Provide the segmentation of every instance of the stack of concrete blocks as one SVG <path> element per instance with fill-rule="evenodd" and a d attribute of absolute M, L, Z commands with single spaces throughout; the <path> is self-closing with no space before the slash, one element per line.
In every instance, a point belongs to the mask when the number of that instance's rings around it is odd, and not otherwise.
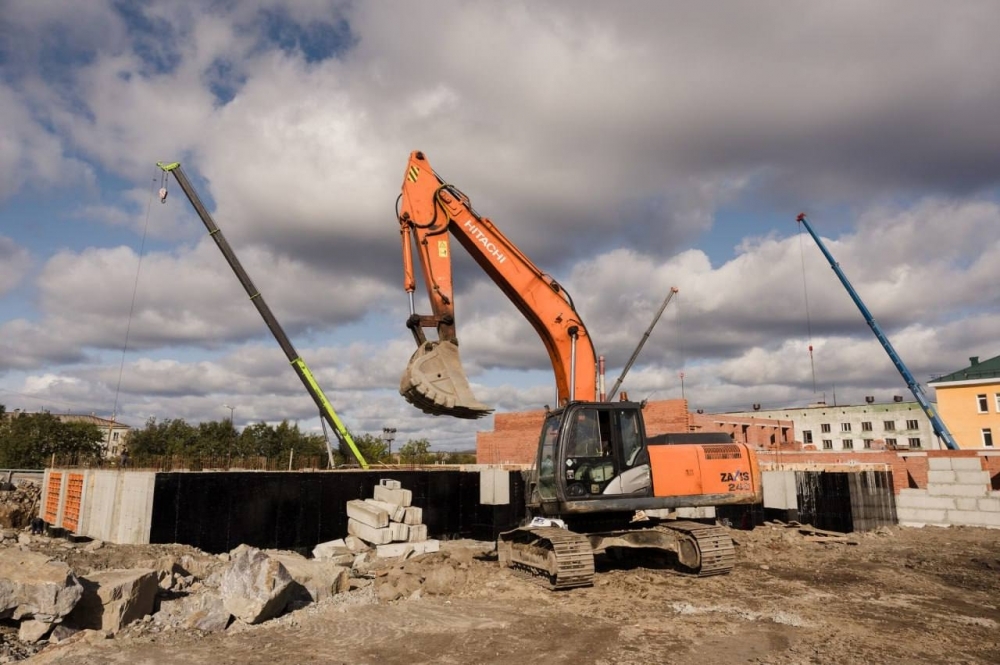
<path fill-rule="evenodd" d="M 897 499 L 897 513 L 900 524 L 906 526 L 972 526 L 1000 528 L 1000 491 L 991 491 L 990 473 L 982 468 L 980 457 L 929 457 L 927 490 L 902 489 Z"/>
<path fill-rule="evenodd" d="M 398 480 L 382 479 L 374 489 L 374 498 L 347 502 L 348 533 L 374 546 L 379 557 L 401 557 L 439 551 L 439 541 L 428 538 L 427 526 L 422 523 L 422 508 L 412 506 L 412 492 L 402 488 Z"/>

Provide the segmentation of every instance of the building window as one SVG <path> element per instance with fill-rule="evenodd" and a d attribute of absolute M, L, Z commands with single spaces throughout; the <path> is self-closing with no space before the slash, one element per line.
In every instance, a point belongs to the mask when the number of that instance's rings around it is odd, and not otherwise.
<path fill-rule="evenodd" d="M 803 442 L 806 444 L 813 444 L 813 436 L 811 430 L 803 430 Z"/>
<path fill-rule="evenodd" d="M 921 448 L 922 446 L 921 439 L 918 437 L 912 437 L 908 439 L 908 443 L 910 448 Z"/>
<path fill-rule="evenodd" d="M 871 439 L 864 439 L 864 443 L 863 444 L 865 449 L 871 449 L 872 447 L 873 440 Z"/>
<path fill-rule="evenodd" d="M 119 432 L 113 432 L 112 435 L 112 440 L 114 441 L 118 441 L 119 439 Z"/>
<path fill-rule="evenodd" d="M 995 393 L 995 404 L 996 410 L 999 414 L 1000 412 L 1000 393 Z"/>
<path fill-rule="evenodd" d="M 872 424 L 870 421 L 866 421 L 861 423 L 862 429 L 862 431 L 868 432 L 872 431 Z"/>
<path fill-rule="evenodd" d="M 828 423 L 825 423 L 821 424 L 821 432 L 823 433 L 827 433 L 831 432 L 831 425 Z"/>
<path fill-rule="evenodd" d="M 884 421 L 884 430 L 887 431 L 894 431 L 895 429 L 895 421 L 891 420 L 887 421 Z"/>
<path fill-rule="evenodd" d="M 991 428 L 982 428 L 982 438 L 984 447 L 993 447 L 993 439 L 992 435 Z"/>
<path fill-rule="evenodd" d="M 822 443 L 823 443 L 823 449 L 828 450 L 832 450 L 833 448 L 833 444 L 832 440 L 828 439 L 824 439 Z"/>
<path fill-rule="evenodd" d="M 853 450 L 854 446 L 852 439 L 842 439 L 842 448 L 846 450 Z"/>
<path fill-rule="evenodd" d="M 897 444 L 897 442 L 895 438 L 886 438 L 885 441 L 887 447 L 894 448 Z"/>
<path fill-rule="evenodd" d="M 986 394 L 977 395 L 978 411 L 980 413 L 987 413 L 988 411 L 987 397 Z"/>
<path fill-rule="evenodd" d="M 843 423 L 841 423 L 841 431 L 844 432 L 850 432 L 852 428 L 851 427 L 851 423 L 847 422 Z"/>
<path fill-rule="evenodd" d="M 919 429 L 919 425 L 918 420 L 912 419 L 906 421 L 906 426 L 908 430 L 915 430 Z"/>

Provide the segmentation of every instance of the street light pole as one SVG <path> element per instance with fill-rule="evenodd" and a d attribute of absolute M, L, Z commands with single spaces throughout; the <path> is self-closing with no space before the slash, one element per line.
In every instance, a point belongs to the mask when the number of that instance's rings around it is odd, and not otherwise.
<path fill-rule="evenodd" d="M 388 448 L 388 455 L 390 463 L 392 463 L 392 443 L 395 437 L 397 430 L 396 428 L 384 427 L 383 430 L 383 440 L 386 441 Z"/>

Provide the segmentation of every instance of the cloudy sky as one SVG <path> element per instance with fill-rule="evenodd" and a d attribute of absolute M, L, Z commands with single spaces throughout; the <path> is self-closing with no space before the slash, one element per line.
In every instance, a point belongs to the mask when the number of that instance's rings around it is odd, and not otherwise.
<path fill-rule="evenodd" d="M 155 199 L 158 160 L 182 161 L 224 233 L 347 425 L 358 434 L 396 426 L 398 441 L 427 436 L 437 449 L 471 449 L 475 432 L 493 424 L 426 417 L 397 395 L 399 376 L 411 352 L 395 207 L 408 154 L 417 149 L 533 260 L 567 287 L 608 366 L 609 385 L 620 371 L 671 286 L 680 288 L 623 386 L 633 398 L 671 399 L 684 393 L 693 409 L 721 410 L 802 405 L 823 397 L 847 404 L 905 393 L 905 385 L 810 238 L 801 234 L 794 217 L 804 210 L 920 381 L 1000 353 L 1000 102 L 1000 5 L 994 2 L 691 3 L 687 2 L 358 2 L 269 0 L 144 2 L 5 0 L 0 9 L 0 402 L 10 409 L 93 412 L 139 426 L 149 417 L 219 420 L 234 412 L 236 424 L 287 419 L 318 429 L 315 407 L 175 182 L 165 205 Z M 457 318 L 463 358 L 478 398 L 502 411 L 539 407 L 553 400 L 553 380 L 544 348 L 532 329 L 468 258 L 456 254 Z"/>

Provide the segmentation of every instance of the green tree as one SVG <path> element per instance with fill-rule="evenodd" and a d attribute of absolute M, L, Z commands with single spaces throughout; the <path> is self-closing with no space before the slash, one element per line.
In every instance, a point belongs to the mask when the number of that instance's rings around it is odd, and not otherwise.
<path fill-rule="evenodd" d="M 152 456 L 185 456 L 193 454 L 197 450 L 198 430 L 181 419 L 166 419 L 160 422 L 153 418 L 149 418 L 144 429 L 132 431 L 129 436 L 128 444 L 131 456 L 135 457 Z"/>
<path fill-rule="evenodd" d="M 47 464 L 53 454 L 60 457 L 98 457 L 101 453 L 102 434 L 95 425 L 88 423 L 65 423 L 48 413 L 18 415 L 17 417 L 0 419 L 0 467 L 15 468 L 41 468 Z"/>
<path fill-rule="evenodd" d="M 400 448 L 399 452 L 400 462 L 408 464 L 427 464 L 432 463 L 435 459 L 435 455 L 430 452 L 430 443 L 427 439 L 423 438 L 422 439 L 410 440 Z"/>

